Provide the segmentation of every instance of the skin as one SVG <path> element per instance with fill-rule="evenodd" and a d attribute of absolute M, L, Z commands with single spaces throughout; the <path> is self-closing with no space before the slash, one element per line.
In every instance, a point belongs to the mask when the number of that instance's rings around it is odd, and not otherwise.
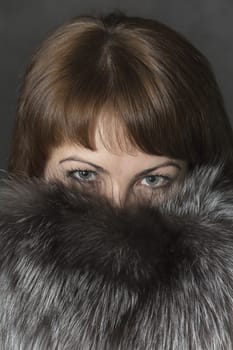
<path fill-rule="evenodd" d="M 141 152 L 132 147 L 130 153 L 121 151 L 114 152 L 106 149 L 101 139 L 96 132 L 96 144 L 97 150 L 93 151 L 75 144 L 64 144 L 52 150 L 46 165 L 44 175 L 46 180 L 57 178 L 65 182 L 71 182 L 78 185 L 82 184 L 90 191 L 96 190 L 109 198 L 112 202 L 118 206 L 123 206 L 127 201 L 134 200 L 139 196 L 147 198 L 153 195 L 158 196 L 165 192 L 174 184 L 181 181 L 184 177 L 187 170 L 187 166 L 186 162 L 164 156 L 151 155 Z M 146 173 L 139 175 L 138 174 L 147 170 L 150 169 Z"/>

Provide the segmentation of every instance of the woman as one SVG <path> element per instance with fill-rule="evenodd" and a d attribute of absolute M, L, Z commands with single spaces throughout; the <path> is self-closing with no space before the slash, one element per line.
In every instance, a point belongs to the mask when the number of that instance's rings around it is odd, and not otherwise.
<path fill-rule="evenodd" d="M 44 42 L 32 59 L 25 76 L 19 100 L 17 117 L 9 163 L 9 171 L 16 174 L 49 179 L 56 177 L 63 180 L 85 184 L 91 190 L 95 189 L 113 199 L 116 204 L 122 204 L 138 195 L 148 197 L 163 193 L 175 182 L 181 181 L 188 170 L 193 169 L 194 165 L 212 164 L 224 157 L 227 165 L 231 169 L 233 139 L 231 126 L 225 111 L 222 98 L 210 66 L 205 57 L 179 34 L 164 25 L 153 20 L 123 16 L 122 14 L 112 14 L 102 18 L 80 17 L 61 27 Z"/>
<path fill-rule="evenodd" d="M 33 58 L 25 77 L 19 101 L 18 113 L 10 158 L 9 171 L 18 178 L 1 183 L 0 192 L 0 349 L 53 350 L 57 349 L 104 350 L 209 350 L 232 349 L 233 272 L 233 200 L 232 181 L 229 177 L 232 161 L 232 132 L 215 79 L 206 59 L 181 36 L 160 23 L 150 20 L 127 17 L 118 14 L 100 18 L 80 17 L 60 28 L 44 42 Z M 136 201 L 134 196 L 155 199 L 150 204 Z"/>

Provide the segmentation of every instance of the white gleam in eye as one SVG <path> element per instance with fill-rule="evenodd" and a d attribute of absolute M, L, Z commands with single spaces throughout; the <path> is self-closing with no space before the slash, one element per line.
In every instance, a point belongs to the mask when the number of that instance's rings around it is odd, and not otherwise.
<path fill-rule="evenodd" d="M 98 174 L 96 172 L 88 170 L 84 169 L 86 170 L 73 170 L 68 172 L 69 174 L 69 176 L 73 177 L 75 179 L 82 181 L 91 182 L 95 181 L 96 178 L 94 177 Z"/>
<path fill-rule="evenodd" d="M 79 169 L 77 170 L 71 170 L 67 172 L 68 177 L 70 177 L 74 179 L 83 183 L 94 183 L 97 179 L 95 178 L 99 175 L 94 171 L 93 171 L 85 169 L 83 170 Z M 138 184 L 141 185 L 148 187 L 152 187 L 152 188 L 161 186 L 162 185 L 166 185 L 171 179 L 170 177 L 162 175 L 149 175 L 140 180 Z"/>
<path fill-rule="evenodd" d="M 157 175 L 148 175 L 150 176 L 146 176 L 141 182 L 141 184 L 146 186 L 153 187 L 154 187 L 167 184 L 170 180 L 171 179 L 167 176 Z"/>

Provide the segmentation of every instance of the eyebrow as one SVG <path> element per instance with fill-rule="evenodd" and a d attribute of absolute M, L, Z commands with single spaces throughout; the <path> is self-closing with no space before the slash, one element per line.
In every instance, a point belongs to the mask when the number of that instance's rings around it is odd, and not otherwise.
<path fill-rule="evenodd" d="M 159 168 L 161 168 L 169 166 L 173 166 L 181 170 L 181 168 L 176 162 L 171 160 L 172 161 L 166 161 L 166 162 L 151 168 L 146 169 L 141 172 L 140 172 L 135 175 L 136 177 L 147 174 L 148 173 Z M 60 161 L 59 160 L 59 164 L 60 164 L 67 161 L 77 161 L 85 163 L 94 167 L 98 170 L 103 173 L 108 174 L 108 171 L 107 171 L 103 168 L 97 165 L 79 158 L 76 156 L 71 156 Z"/>

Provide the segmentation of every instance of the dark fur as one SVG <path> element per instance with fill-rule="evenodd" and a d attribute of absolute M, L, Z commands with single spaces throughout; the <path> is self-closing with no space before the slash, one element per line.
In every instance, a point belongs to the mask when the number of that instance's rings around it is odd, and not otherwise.
<path fill-rule="evenodd" d="M 233 183 L 221 177 L 221 167 L 197 169 L 178 190 L 174 197 L 160 205 L 137 205 L 121 209 L 114 208 L 108 201 L 58 183 L 48 184 L 36 180 L 26 181 L 6 180 L 0 184 L 0 301 L 0 350 L 117 350 L 229 350 L 233 348 Z"/>

